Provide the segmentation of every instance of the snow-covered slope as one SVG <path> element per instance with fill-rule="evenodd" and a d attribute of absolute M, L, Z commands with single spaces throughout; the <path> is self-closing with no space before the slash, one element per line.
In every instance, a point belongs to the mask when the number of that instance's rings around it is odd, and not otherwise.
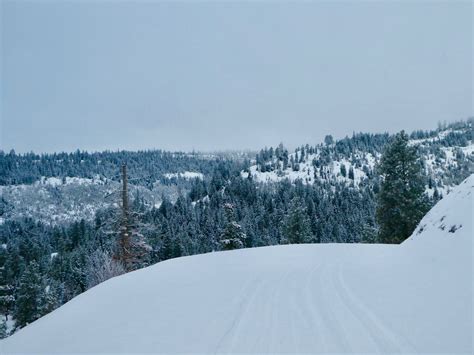
<path fill-rule="evenodd" d="M 299 352 L 472 353 L 472 234 L 474 179 L 472 175 L 433 208 L 422 221 L 412 237 L 401 245 L 357 245 L 351 244 L 293 245 L 222 252 L 175 259 L 110 280 L 82 294 L 60 308 L 0 342 L 0 353 L 135 353 L 144 352 L 167 353 L 181 352 L 206 353 L 233 352 Z"/>
<path fill-rule="evenodd" d="M 92 179 L 73 177 L 66 177 L 62 179 L 54 177 L 43 177 L 38 181 L 32 184 L 27 184 L 0 186 L 0 197 L 8 202 L 4 208 L 5 212 L 0 218 L 0 223 L 8 219 L 18 219 L 26 217 L 41 221 L 47 224 L 60 224 L 77 221 L 81 219 L 92 220 L 99 209 L 103 209 L 115 204 L 119 199 L 120 183 L 97 176 Z M 163 195 L 174 201 L 178 196 L 178 188 L 174 185 L 164 185 L 156 182 L 151 189 L 137 185 L 131 185 L 130 190 L 133 197 L 137 194 L 150 206 L 159 206 Z"/>
<path fill-rule="evenodd" d="M 368 176 L 361 167 L 366 165 L 367 171 L 374 171 L 375 163 L 380 158 L 380 154 L 375 156 L 370 153 L 357 152 L 353 157 L 363 162 L 361 166 L 358 166 L 347 159 L 343 158 L 339 160 L 334 160 L 326 167 L 321 170 L 316 169 L 313 163 L 313 159 L 319 159 L 319 151 L 315 154 L 308 154 L 303 161 L 298 164 L 298 171 L 294 171 L 291 167 L 274 171 L 269 171 L 263 172 L 259 171 L 257 165 L 253 165 L 249 168 L 249 172 L 241 172 L 242 178 L 247 178 L 250 171 L 251 177 L 258 182 L 267 183 L 282 181 L 288 179 L 291 183 L 297 180 L 301 180 L 303 184 L 312 184 L 317 180 L 326 180 L 344 182 L 348 184 L 353 183 L 357 185 Z M 348 175 L 344 176 L 341 175 L 341 165 L 345 166 L 347 172 L 352 168 L 354 172 L 354 179 L 351 179 Z M 297 153 L 291 153 L 289 157 L 295 159 Z"/>
<path fill-rule="evenodd" d="M 265 163 L 275 167 L 269 170 L 262 170 L 255 160 L 248 170 L 240 172 L 243 178 L 247 178 L 250 174 L 255 181 L 263 183 L 272 183 L 288 179 L 291 183 L 299 180 L 304 184 L 313 184 L 318 181 L 325 182 L 335 182 L 358 185 L 375 172 L 374 168 L 382 155 L 382 150 L 374 151 L 355 150 L 344 154 L 334 154 L 335 144 L 327 146 L 320 144 L 313 148 L 316 152 L 302 155 L 302 147 L 298 148 L 295 152 L 288 154 L 288 160 L 294 160 L 297 169 L 293 169 L 289 164 L 285 169 L 278 162 L 278 158 L 274 157 Z M 447 171 L 459 169 L 459 164 L 467 159 L 474 160 L 474 141 L 470 140 L 463 146 L 454 144 L 447 146 L 440 144 L 445 138 L 452 134 L 461 134 L 466 132 L 447 129 L 439 132 L 436 136 L 422 139 L 411 139 L 408 144 L 420 147 L 420 155 L 425 164 L 425 173 L 441 185 L 437 188 L 443 195 L 451 189 L 451 183 L 446 175 Z M 321 161 L 321 155 L 324 150 L 331 152 L 332 156 L 322 167 L 315 166 L 314 161 Z M 341 172 L 341 165 L 344 165 L 346 173 Z M 352 168 L 353 178 L 348 174 Z M 434 191 L 428 191 L 431 195 Z M 470 126 L 464 129 L 471 129 Z M 448 182 L 448 186 L 443 185 Z"/>

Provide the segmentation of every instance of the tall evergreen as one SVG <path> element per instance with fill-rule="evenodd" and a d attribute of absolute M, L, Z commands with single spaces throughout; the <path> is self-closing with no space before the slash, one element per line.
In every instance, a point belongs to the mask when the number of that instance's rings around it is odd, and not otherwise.
<path fill-rule="evenodd" d="M 287 242 L 293 244 L 306 243 L 311 241 L 311 225 L 307 214 L 302 201 L 299 198 L 295 198 L 292 202 L 290 206 L 290 210 L 284 222 L 284 235 Z"/>
<path fill-rule="evenodd" d="M 383 243 L 400 243 L 409 237 L 421 219 L 427 211 L 429 206 L 424 191 L 425 187 L 421 164 L 415 147 L 409 145 L 409 136 L 403 131 L 395 136 L 393 140 L 387 147 L 382 156 L 379 167 L 379 171 L 382 177 L 382 180 L 378 197 L 376 212 L 377 221 L 380 227 L 379 232 L 379 241 Z"/>
<path fill-rule="evenodd" d="M 241 227 L 235 220 L 234 207 L 231 203 L 225 203 L 224 208 L 227 222 L 223 232 L 220 239 L 221 247 L 223 250 L 227 250 L 238 249 L 244 247 L 246 236 Z"/>
<path fill-rule="evenodd" d="M 348 175 L 349 179 L 354 180 L 354 170 L 352 166 L 349 168 L 349 172 Z"/>
<path fill-rule="evenodd" d="M 6 249 L 0 246 L 0 315 L 4 315 L 6 320 L 8 315 L 9 315 L 14 304 L 14 298 L 13 294 L 14 290 L 13 286 L 8 282 L 7 277 L 7 271 L 5 266 L 6 262 Z"/>
<path fill-rule="evenodd" d="M 45 294 L 41 277 L 38 263 L 32 261 L 27 268 L 20 279 L 20 282 L 16 302 L 16 307 L 14 316 L 17 326 L 22 327 L 32 322 L 42 316 L 42 310 Z"/>
<path fill-rule="evenodd" d="M 346 167 L 344 163 L 343 162 L 340 166 L 340 172 L 343 177 L 346 177 L 347 175 L 347 171 Z"/>
<path fill-rule="evenodd" d="M 7 331 L 6 320 L 2 318 L 1 320 L 0 318 L 0 339 L 2 339 L 6 337 L 7 335 Z"/>

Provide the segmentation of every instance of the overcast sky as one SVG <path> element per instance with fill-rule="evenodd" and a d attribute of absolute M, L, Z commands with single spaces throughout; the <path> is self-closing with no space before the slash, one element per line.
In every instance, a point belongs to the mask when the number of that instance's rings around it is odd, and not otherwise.
<path fill-rule="evenodd" d="M 472 2 L 371 2 L 218 2 L 62 1 L 8 1 L 2 0 L 1 150 L 42 152 L 83 150 L 163 148 L 169 150 L 198 150 L 257 149 L 282 143 L 290 147 L 306 143 L 319 143 L 327 133 L 339 138 L 360 131 L 377 132 L 436 128 L 437 122 L 464 119 L 473 115 L 472 63 L 473 55 Z"/>

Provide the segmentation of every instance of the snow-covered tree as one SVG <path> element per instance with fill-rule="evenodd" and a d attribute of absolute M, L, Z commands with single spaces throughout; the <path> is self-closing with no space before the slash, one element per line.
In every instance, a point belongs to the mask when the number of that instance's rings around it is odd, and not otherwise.
<path fill-rule="evenodd" d="M 14 304 L 14 297 L 13 293 L 14 289 L 12 285 L 7 281 L 7 271 L 5 266 L 6 260 L 6 249 L 0 246 L 0 314 L 4 315 L 6 319 L 11 312 L 11 310 Z"/>
<path fill-rule="evenodd" d="M 6 337 L 7 335 L 7 329 L 6 320 L 4 319 L 0 319 L 0 339 L 2 339 Z"/>
<path fill-rule="evenodd" d="M 415 147 L 409 145 L 409 136 L 403 131 L 396 135 L 392 142 L 386 148 L 380 162 L 379 170 L 382 177 L 382 180 L 378 197 L 378 202 L 376 213 L 377 220 L 380 227 L 379 234 L 379 241 L 385 243 L 400 243 L 409 237 L 427 211 L 429 207 L 424 191 L 424 178 L 422 172 L 422 167 Z"/>
<path fill-rule="evenodd" d="M 343 177 L 346 177 L 347 176 L 347 172 L 346 167 L 344 163 L 343 162 L 340 166 L 340 172 Z"/>
<path fill-rule="evenodd" d="M 27 268 L 20 279 L 18 291 L 17 290 L 16 306 L 14 316 L 17 326 L 22 327 L 41 317 L 45 293 L 41 277 L 38 263 L 32 261 Z"/>
<path fill-rule="evenodd" d="M 352 166 L 349 168 L 349 172 L 348 175 L 349 179 L 354 180 L 354 170 Z"/>
<path fill-rule="evenodd" d="M 220 242 L 222 250 L 227 250 L 238 249 L 244 247 L 246 236 L 241 227 L 235 220 L 234 207 L 231 203 L 225 203 L 224 208 L 227 222 L 224 230 L 220 238 Z"/>
<path fill-rule="evenodd" d="M 93 253 L 87 257 L 87 269 L 86 273 L 87 287 L 89 288 L 94 286 L 111 278 L 126 273 L 123 265 L 112 257 L 108 251 L 98 250 Z"/>
<path fill-rule="evenodd" d="M 311 230 L 311 224 L 303 204 L 299 198 L 295 198 L 291 203 L 288 214 L 284 222 L 284 235 L 287 242 L 292 244 L 305 243 L 310 242 L 312 233 Z"/>
<path fill-rule="evenodd" d="M 333 135 L 326 135 L 324 139 L 324 141 L 326 145 L 330 145 L 333 144 L 334 140 L 332 136 Z"/>

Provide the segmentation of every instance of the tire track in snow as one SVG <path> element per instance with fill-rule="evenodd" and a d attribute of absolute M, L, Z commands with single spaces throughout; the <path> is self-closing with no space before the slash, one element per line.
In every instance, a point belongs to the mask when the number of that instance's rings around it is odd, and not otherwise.
<path fill-rule="evenodd" d="M 351 338 L 349 342 L 350 344 L 350 350 L 354 352 L 370 352 L 381 353 L 382 351 L 388 347 L 381 345 L 374 333 L 368 325 L 361 320 L 361 315 L 354 313 L 352 306 L 344 295 L 342 290 L 336 280 L 338 276 L 338 271 L 341 265 L 331 265 L 331 269 L 330 280 L 327 281 L 331 283 L 333 291 L 334 302 L 337 301 L 339 312 L 344 316 L 337 316 L 338 319 L 342 320 L 345 335 L 346 334 L 350 334 Z M 363 343 L 364 347 L 360 349 L 360 339 L 364 339 Z"/>
<path fill-rule="evenodd" d="M 318 290 L 320 290 L 320 294 L 314 294 L 315 287 L 312 288 L 313 295 L 313 299 L 319 300 L 319 307 L 315 308 L 321 312 L 316 312 L 316 316 L 319 313 L 323 319 L 323 327 L 322 329 L 323 337 L 332 337 L 334 340 L 325 344 L 338 344 L 339 348 L 330 350 L 328 346 L 324 351 L 327 352 L 351 352 L 351 347 L 347 337 L 347 333 L 341 321 L 339 321 L 340 317 L 336 315 L 336 308 L 334 305 L 334 292 L 328 292 L 328 288 L 332 285 L 328 278 L 328 265 L 324 264 L 320 269 L 319 277 L 317 279 Z"/>
<path fill-rule="evenodd" d="M 223 346 L 228 336 L 230 335 L 241 320 L 243 313 L 248 306 L 249 302 L 249 298 L 247 296 L 250 294 L 252 298 L 254 298 L 258 288 L 259 284 L 258 279 L 253 279 L 253 280 L 246 282 L 241 291 L 236 299 L 241 301 L 238 304 L 236 312 L 234 317 L 233 317 L 230 325 L 220 338 L 216 346 L 214 353 L 223 353 L 220 350 Z M 248 291 L 253 288 L 252 292 Z M 256 287 L 251 287 L 256 284 Z"/>
<path fill-rule="evenodd" d="M 248 294 L 243 296 L 247 298 L 244 302 L 244 306 L 240 308 L 238 315 L 231 328 L 228 334 L 230 338 L 228 349 L 230 353 L 238 352 L 235 346 L 242 342 L 238 341 L 242 334 L 243 334 L 242 329 L 242 324 L 249 321 L 247 319 L 253 319 L 253 315 L 249 315 L 249 311 L 255 303 L 255 300 L 258 300 L 262 298 L 261 291 L 266 283 L 259 280 L 257 280 L 255 288 Z M 259 296 L 257 299 L 257 294 Z"/>
<path fill-rule="evenodd" d="M 313 343 L 312 345 L 312 349 L 327 349 L 327 345 L 324 336 L 322 336 L 324 327 L 320 319 L 320 315 L 316 308 L 314 303 L 315 299 L 312 294 L 311 287 L 313 278 L 317 271 L 321 269 L 321 264 L 317 264 L 317 265 L 308 270 L 306 279 L 305 281 L 303 298 L 304 302 L 304 308 L 300 303 L 300 314 L 307 320 L 308 324 L 310 324 L 314 337 L 311 337 Z"/>
<path fill-rule="evenodd" d="M 333 281 L 336 287 L 338 294 L 342 299 L 347 308 L 359 321 L 365 328 L 377 346 L 379 352 L 388 353 L 414 353 L 416 352 L 412 345 L 405 339 L 395 333 L 378 317 L 351 291 L 344 280 L 341 265 L 339 265 L 337 271 L 337 275 L 334 275 Z"/>
<path fill-rule="evenodd" d="M 280 335 L 277 330 L 277 326 L 280 325 L 279 319 L 281 316 L 280 308 L 278 303 L 284 282 L 288 277 L 292 270 L 287 270 L 278 280 L 274 285 L 271 295 L 272 295 L 270 305 L 271 303 L 271 309 L 270 307 L 271 315 L 270 338 L 271 340 L 268 345 L 268 352 L 273 353 L 278 352 L 282 345 L 282 339 Z M 275 350 L 275 346 L 278 348 Z"/>
<path fill-rule="evenodd" d="M 288 275 L 287 278 L 288 282 L 285 282 L 286 289 L 285 287 L 286 295 L 285 293 L 286 300 L 289 304 L 289 308 L 285 309 L 289 318 L 292 349 L 295 353 L 301 353 L 302 339 L 301 333 L 305 327 L 303 323 L 307 320 L 301 307 L 301 295 L 297 291 L 301 285 L 300 279 L 304 272 L 300 270 L 297 270 Z"/>

